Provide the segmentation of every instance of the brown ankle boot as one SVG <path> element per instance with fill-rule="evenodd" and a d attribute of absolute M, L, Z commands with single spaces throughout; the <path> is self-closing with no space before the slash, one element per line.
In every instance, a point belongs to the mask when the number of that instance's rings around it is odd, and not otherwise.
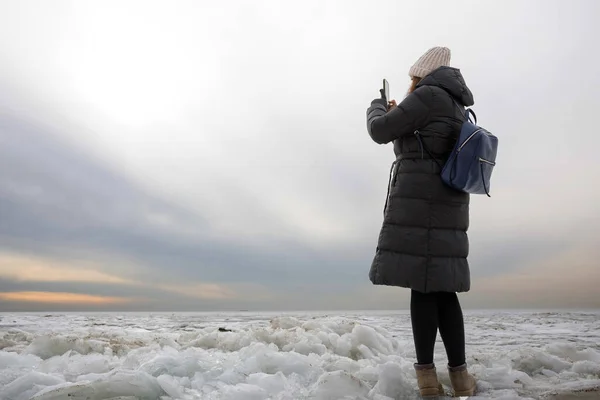
<path fill-rule="evenodd" d="M 454 397 L 463 396 L 472 396 L 475 394 L 476 384 L 476 380 L 472 375 L 468 373 L 466 364 L 456 367 L 448 367 L 450 379 L 454 393 Z"/>
<path fill-rule="evenodd" d="M 434 364 L 413 364 L 416 372 L 419 390 L 422 397 L 426 397 L 443 396 L 444 392 L 442 385 L 438 381 L 436 369 Z"/>

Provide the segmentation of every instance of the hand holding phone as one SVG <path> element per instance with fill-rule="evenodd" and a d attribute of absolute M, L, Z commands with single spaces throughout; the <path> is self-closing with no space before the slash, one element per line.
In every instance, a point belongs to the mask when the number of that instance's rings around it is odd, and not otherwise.
<path fill-rule="evenodd" d="M 383 99 L 387 102 L 388 100 L 389 102 L 389 84 L 387 80 L 385 79 L 383 79 L 383 87 L 381 91 L 380 90 Z"/>
<path fill-rule="evenodd" d="M 389 84 L 387 80 L 383 78 L 383 87 L 380 91 L 382 98 L 386 102 L 388 111 L 396 107 L 397 105 L 396 101 L 392 99 L 393 100 L 390 100 L 389 89 Z"/>

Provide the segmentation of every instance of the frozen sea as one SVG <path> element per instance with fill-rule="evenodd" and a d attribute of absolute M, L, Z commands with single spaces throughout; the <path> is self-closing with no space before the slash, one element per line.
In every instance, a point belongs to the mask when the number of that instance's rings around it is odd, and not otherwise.
<path fill-rule="evenodd" d="M 406 311 L 362 311 L 358 312 L 216 313 L 98 313 L 0 314 L 0 400 L 97 399 L 225 399 L 230 400 L 295 399 L 417 399 L 416 380 L 412 364 L 415 358 L 409 315 Z M 478 398 L 515 399 L 600 398 L 600 311 L 571 312 L 465 311 L 469 368 L 478 380 Z M 443 386 L 450 389 L 443 346 L 438 337 L 436 361 Z"/>

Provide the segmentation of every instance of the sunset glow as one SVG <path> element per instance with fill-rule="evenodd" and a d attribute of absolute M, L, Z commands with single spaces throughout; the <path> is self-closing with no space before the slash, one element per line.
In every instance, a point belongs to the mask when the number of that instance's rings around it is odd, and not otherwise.
<path fill-rule="evenodd" d="M 4 292 L 0 293 L 0 300 L 11 301 L 62 304 L 75 304 L 98 305 L 124 303 L 130 302 L 133 300 L 121 297 L 111 297 L 72 293 L 48 292 L 39 292 L 29 291 L 27 292 Z"/>
<path fill-rule="evenodd" d="M 21 281 L 67 282 L 131 283 L 128 280 L 102 272 L 97 270 L 98 266 L 88 262 L 71 265 L 65 265 L 64 261 L 63 263 L 31 256 L 18 255 L 17 254 L 0 254 L 0 277 L 5 277 Z"/>

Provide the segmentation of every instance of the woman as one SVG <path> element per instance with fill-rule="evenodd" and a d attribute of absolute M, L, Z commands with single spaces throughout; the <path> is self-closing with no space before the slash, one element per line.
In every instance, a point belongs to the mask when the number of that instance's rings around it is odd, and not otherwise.
<path fill-rule="evenodd" d="M 450 378 L 455 396 L 474 395 L 476 382 L 466 369 L 464 325 L 462 311 L 456 293 L 470 290 L 470 273 L 467 259 L 468 253 L 469 195 L 446 186 L 440 178 L 440 169 L 455 145 L 464 117 L 464 106 L 474 105 L 473 97 L 458 69 L 449 67 L 451 55 L 449 48 L 435 47 L 429 50 L 410 68 L 409 75 L 412 80 L 408 95 L 399 105 L 385 98 L 374 99 L 367 111 L 367 130 L 372 139 L 379 144 L 393 142 L 396 159 L 392 167 L 383 223 L 369 277 L 373 284 L 411 288 L 411 319 L 417 359 L 415 366 L 421 396 L 436 396 L 444 393 L 438 380 L 434 363 L 434 348 L 438 327 L 447 353 Z"/>

